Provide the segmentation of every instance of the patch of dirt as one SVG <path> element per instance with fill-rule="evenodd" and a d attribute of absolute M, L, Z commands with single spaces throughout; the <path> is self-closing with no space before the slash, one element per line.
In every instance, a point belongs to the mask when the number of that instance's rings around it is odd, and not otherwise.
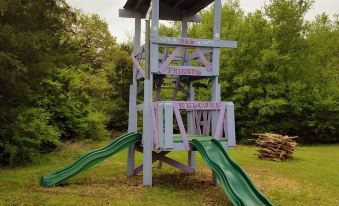
<path fill-rule="evenodd" d="M 143 186 L 142 181 L 142 175 L 138 175 L 133 177 L 105 177 L 98 179 L 84 178 L 74 179 L 63 185 L 57 187 L 45 188 L 36 186 L 32 186 L 26 189 L 25 192 L 30 193 L 46 193 L 50 195 L 72 195 L 105 199 L 117 199 L 129 201 L 141 200 L 143 196 L 149 192 L 148 188 Z M 232 205 L 227 198 L 222 188 L 213 183 L 211 170 L 201 168 L 194 174 L 187 174 L 180 172 L 173 172 L 171 173 L 159 171 L 155 171 L 153 175 L 153 186 L 160 188 L 170 188 L 179 193 L 190 196 L 192 199 L 200 205 L 212 206 L 219 205 Z"/>

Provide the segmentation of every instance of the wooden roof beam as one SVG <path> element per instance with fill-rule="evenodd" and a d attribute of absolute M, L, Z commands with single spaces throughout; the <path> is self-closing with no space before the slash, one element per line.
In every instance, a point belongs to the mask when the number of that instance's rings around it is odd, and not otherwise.
<path fill-rule="evenodd" d="M 143 0 L 138 0 L 138 1 L 134 7 L 134 11 L 136 11 L 139 7 Z"/>
<path fill-rule="evenodd" d="M 178 6 L 184 2 L 184 0 L 178 0 L 173 6 L 173 8 L 177 8 Z"/>

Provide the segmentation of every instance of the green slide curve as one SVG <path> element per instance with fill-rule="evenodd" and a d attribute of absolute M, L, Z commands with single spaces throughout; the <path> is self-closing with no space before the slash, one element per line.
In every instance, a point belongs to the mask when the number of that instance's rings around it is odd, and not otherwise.
<path fill-rule="evenodd" d="M 41 186 L 48 187 L 57 185 L 63 182 L 77 174 L 84 171 L 97 164 L 116 153 L 122 150 L 130 145 L 138 143 L 141 139 L 141 135 L 136 133 L 129 133 L 124 135 L 123 135 L 114 140 L 108 145 L 104 147 L 91 151 L 79 158 L 79 159 L 68 166 L 57 171 L 53 173 L 46 175 L 41 178 Z"/>
<path fill-rule="evenodd" d="M 209 141 L 201 141 L 193 139 L 191 143 L 201 154 L 204 160 L 209 166 L 217 177 L 223 188 L 231 201 L 234 205 L 241 206 L 274 206 L 254 185 L 246 174 L 239 165 L 238 165 L 232 160 L 218 140 L 213 139 Z"/>

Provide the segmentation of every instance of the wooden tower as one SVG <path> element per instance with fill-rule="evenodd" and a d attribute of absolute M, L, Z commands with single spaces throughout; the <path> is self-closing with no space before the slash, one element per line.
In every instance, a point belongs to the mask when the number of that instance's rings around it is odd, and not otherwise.
<path fill-rule="evenodd" d="M 208 139 L 215 138 L 221 141 L 225 147 L 231 147 L 235 145 L 234 106 L 232 102 L 222 102 L 220 96 L 220 86 L 218 82 L 219 68 L 220 48 L 236 48 L 238 42 L 220 40 L 221 8 L 221 0 L 127 0 L 124 8 L 119 10 L 119 16 L 125 18 L 134 18 L 135 22 L 134 45 L 134 50 L 131 56 L 133 63 L 133 83 L 130 88 L 128 132 L 141 132 L 143 136 L 141 145 L 134 145 L 129 148 L 127 173 L 130 177 L 143 171 L 143 184 L 152 186 L 152 162 L 160 161 L 180 169 L 185 172 L 191 173 L 195 172 L 195 153 L 189 143 L 192 138 Z M 212 3 L 214 3 L 214 20 L 213 39 L 203 39 L 191 38 L 187 37 L 188 22 L 199 22 L 200 18 L 197 13 Z M 193 82 L 203 78 L 210 79 L 212 96 L 211 101 L 195 101 Z M 181 21 L 182 25 L 180 37 L 159 36 L 159 20 Z M 169 101 L 160 101 L 161 83 L 164 78 L 169 78 L 175 82 L 175 89 L 173 93 L 173 98 Z M 188 154 L 188 163 L 184 164 L 165 156 L 168 152 L 186 150 Z M 135 151 L 143 152 L 143 164 L 136 167 L 134 161 Z M 145 45 L 141 45 L 141 19 L 146 21 Z M 137 122 L 137 113 L 143 113 L 143 122 L 142 131 L 138 131 Z M 181 90 L 186 96 L 186 101 L 176 101 L 177 94 Z M 137 99 L 143 96 L 143 104 L 137 105 Z M 175 128 L 179 130 L 180 134 L 174 134 Z M 181 118 L 183 112 L 188 117 Z"/>

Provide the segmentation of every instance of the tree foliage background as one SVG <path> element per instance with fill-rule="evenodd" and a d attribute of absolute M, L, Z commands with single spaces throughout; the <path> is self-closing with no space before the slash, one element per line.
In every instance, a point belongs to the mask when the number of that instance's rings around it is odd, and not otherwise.
<path fill-rule="evenodd" d="M 93 139 L 108 138 L 110 129 L 124 130 L 126 126 L 128 95 L 128 87 L 131 76 L 131 63 L 129 59 L 130 45 L 119 45 L 114 37 L 109 33 L 107 23 L 95 15 L 85 15 L 80 12 L 69 7 L 64 0 L 2 0 L 0 4 L 0 103 L 0 164 L 13 164 L 32 161 L 38 157 L 57 148 L 63 140 L 70 140 L 88 138 Z"/>
<path fill-rule="evenodd" d="M 106 23 L 96 15 L 86 15 L 79 11 L 69 7 L 64 0 L 1 0 L 0 6 L 0 165 L 32 162 L 40 156 L 57 148 L 66 140 L 91 139 L 95 140 L 109 137 L 111 130 L 126 130 L 129 86 L 131 80 L 132 64 L 129 55 L 132 49 L 130 43 L 119 44 L 109 31 Z M 339 27 L 338 16 L 333 17 L 323 14 L 310 21 L 305 20 L 304 15 L 312 7 L 312 0 L 271 0 L 263 9 L 247 14 L 242 11 L 238 1 L 229 0 L 223 5 L 221 38 L 238 41 L 238 49 L 222 49 L 220 82 L 222 86 L 222 99 L 235 101 L 236 109 L 237 134 L 240 141 L 254 132 L 274 132 L 299 136 L 301 141 L 308 143 L 324 143 L 339 142 L 338 128 L 339 120 L 338 98 L 339 94 L 338 80 L 339 68 Z M 211 38 L 213 27 L 213 13 L 211 8 L 201 12 L 203 23 L 190 25 L 190 37 Z M 178 35 L 179 23 L 169 26 L 161 26 L 161 32 L 172 36 Z M 206 81 L 197 85 L 201 99 L 208 93 L 204 85 Z"/>
<path fill-rule="evenodd" d="M 305 14 L 312 6 L 313 1 L 307 0 L 271 0 L 264 8 L 248 14 L 244 14 L 239 5 L 239 1 L 228 1 L 222 7 L 221 39 L 229 39 L 238 41 L 238 49 L 223 49 L 221 56 L 220 80 L 221 85 L 222 99 L 234 101 L 236 108 L 236 126 L 238 138 L 243 139 L 254 133 L 263 132 L 273 132 L 299 136 L 299 140 L 305 143 L 327 143 L 339 141 L 339 86 L 339 27 L 338 14 L 331 18 L 325 14 L 321 14 L 311 21 L 305 20 Z M 190 34 L 195 37 L 204 38 L 211 38 L 213 29 L 213 9 L 202 12 L 202 23 L 191 27 Z"/>

